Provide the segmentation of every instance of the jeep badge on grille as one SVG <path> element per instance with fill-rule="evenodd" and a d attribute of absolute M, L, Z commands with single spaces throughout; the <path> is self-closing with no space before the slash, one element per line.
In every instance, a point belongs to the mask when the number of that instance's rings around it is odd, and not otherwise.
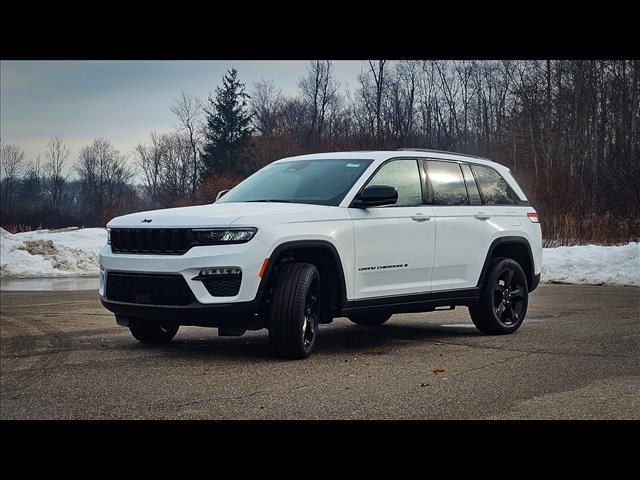
<path fill-rule="evenodd" d="M 150 219 L 144 219 L 143 218 L 142 223 L 150 223 L 153 221 Z"/>

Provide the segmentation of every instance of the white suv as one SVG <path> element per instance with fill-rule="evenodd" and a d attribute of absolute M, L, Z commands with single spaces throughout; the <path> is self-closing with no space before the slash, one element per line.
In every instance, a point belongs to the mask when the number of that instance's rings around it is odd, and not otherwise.
<path fill-rule="evenodd" d="M 297 359 L 310 355 L 320 324 L 330 323 L 335 317 L 346 316 L 358 325 L 381 325 L 395 313 L 422 312 L 466 306 L 476 327 L 486 334 L 507 334 L 517 330 L 525 318 L 529 293 L 537 287 L 541 273 L 542 243 L 538 216 L 506 167 L 485 159 L 454 153 L 417 149 L 396 151 L 376 151 L 315 154 L 281 159 L 263 168 L 229 191 L 220 193 L 214 204 L 136 213 L 115 218 L 108 224 L 109 242 L 100 253 L 101 276 L 100 294 L 103 305 L 116 315 L 117 324 L 129 327 L 134 337 L 142 342 L 170 342 L 181 325 L 217 327 L 220 335 L 241 335 L 247 330 L 266 328 L 275 355 Z"/>

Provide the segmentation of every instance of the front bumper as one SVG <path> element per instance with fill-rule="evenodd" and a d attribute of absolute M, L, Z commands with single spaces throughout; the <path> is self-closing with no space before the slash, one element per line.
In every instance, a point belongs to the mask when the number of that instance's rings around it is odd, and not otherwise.
<path fill-rule="evenodd" d="M 123 319 L 163 320 L 185 325 L 216 327 L 241 328 L 247 329 L 258 328 L 260 321 L 257 315 L 260 304 L 258 299 L 248 302 L 206 304 L 194 303 L 184 306 L 164 306 L 126 303 L 111 301 L 101 296 L 101 302 L 104 307 Z"/>
<path fill-rule="evenodd" d="M 201 246 L 194 247 L 182 255 L 122 254 L 112 252 L 110 245 L 106 245 L 100 253 L 101 278 L 100 285 L 100 294 L 104 299 L 105 293 L 105 280 L 109 271 L 138 274 L 169 274 L 182 276 L 199 304 L 208 305 L 220 305 L 251 302 L 255 300 L 260 286 L 261 278 L 259 274 L 264 261 L 269 255 L 269 246 L 255 237 L 249 242 L 242 244 Z M 233 296 L 212 296 L 201 280 L 194 280 L 202 269 L 215 268 L 221 267 L 238 267 L 242 272 L 242 281 L 237 294 Z"/>

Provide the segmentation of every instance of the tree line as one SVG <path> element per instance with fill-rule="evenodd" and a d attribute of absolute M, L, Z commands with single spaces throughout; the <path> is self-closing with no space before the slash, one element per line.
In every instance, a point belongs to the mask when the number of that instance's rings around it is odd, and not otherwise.
<path fill-rule="evenodd" d="M 72 160 L 62 140 L 52 138 L 42 158 L 28 159 L 19 145 L 1 144 L 2 225 L 25 224 L 34 226 L 103 225 L 110 217 L 131 211 L 211 202 L 219 189 L 228 188 L 267 163 L 289 155 L 326 151 L 384 149 L 415 147 L 454 151 L 484 156 L 509 167 L 542 217 L 547 235 L 588 237 L 605 216 L 619 236 L 638 238 L 637 206 L 640 202 L 640 60 L 443 61 L 367 61 L 351 90 L 336 80 L 333 61 L 312 61 L 301 75 L 296 93 L 285 95 L 273 81 L 262 79 L 247 88 L 234 68 L 226 73 L 212 95 L 205 101 L 182 92 L 171 108 L 180 126 L 169 133 L 151 133 L 127 158 L 105 138 L 97 138 Z"/>

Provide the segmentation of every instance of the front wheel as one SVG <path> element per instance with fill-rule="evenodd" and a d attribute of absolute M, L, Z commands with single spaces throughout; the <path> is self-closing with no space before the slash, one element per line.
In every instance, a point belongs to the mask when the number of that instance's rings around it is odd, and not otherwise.
<path fill-rule="evenodd" d="M 488 274 L 483 286 L 479 302 L 475 305 L 469 307 L 471 318 L 474 324 L 481 332 L 491 335 L 509 334 L 514 332 L 521 326 L 526 314 L 528 303 L 528 285 L 525 273 L 517 262 L 508 258 L 497 258 L 491 262 Z"/>
<path fill-rule="evenodd" d="M 139 341 L 143 343 L 160 344 L 170 342 L 176 334 L 179 328 L 179 324 L 164 322 L 157 322 L 146 320 L 131 320 L 129 326 L 132 335 Z"/>
<path fill-rule="evenodd" d="M 284 358 L 297 359 L 306 358 L 311 352 L 315 343 L 320 315 L 321 299 L 320 277 L 317 268 L 311 264 L 295 262 L 290 262 L 282 266 L 275 284 L 269 330 L 269 340 L 273 351 L 276 356 Z"/>

